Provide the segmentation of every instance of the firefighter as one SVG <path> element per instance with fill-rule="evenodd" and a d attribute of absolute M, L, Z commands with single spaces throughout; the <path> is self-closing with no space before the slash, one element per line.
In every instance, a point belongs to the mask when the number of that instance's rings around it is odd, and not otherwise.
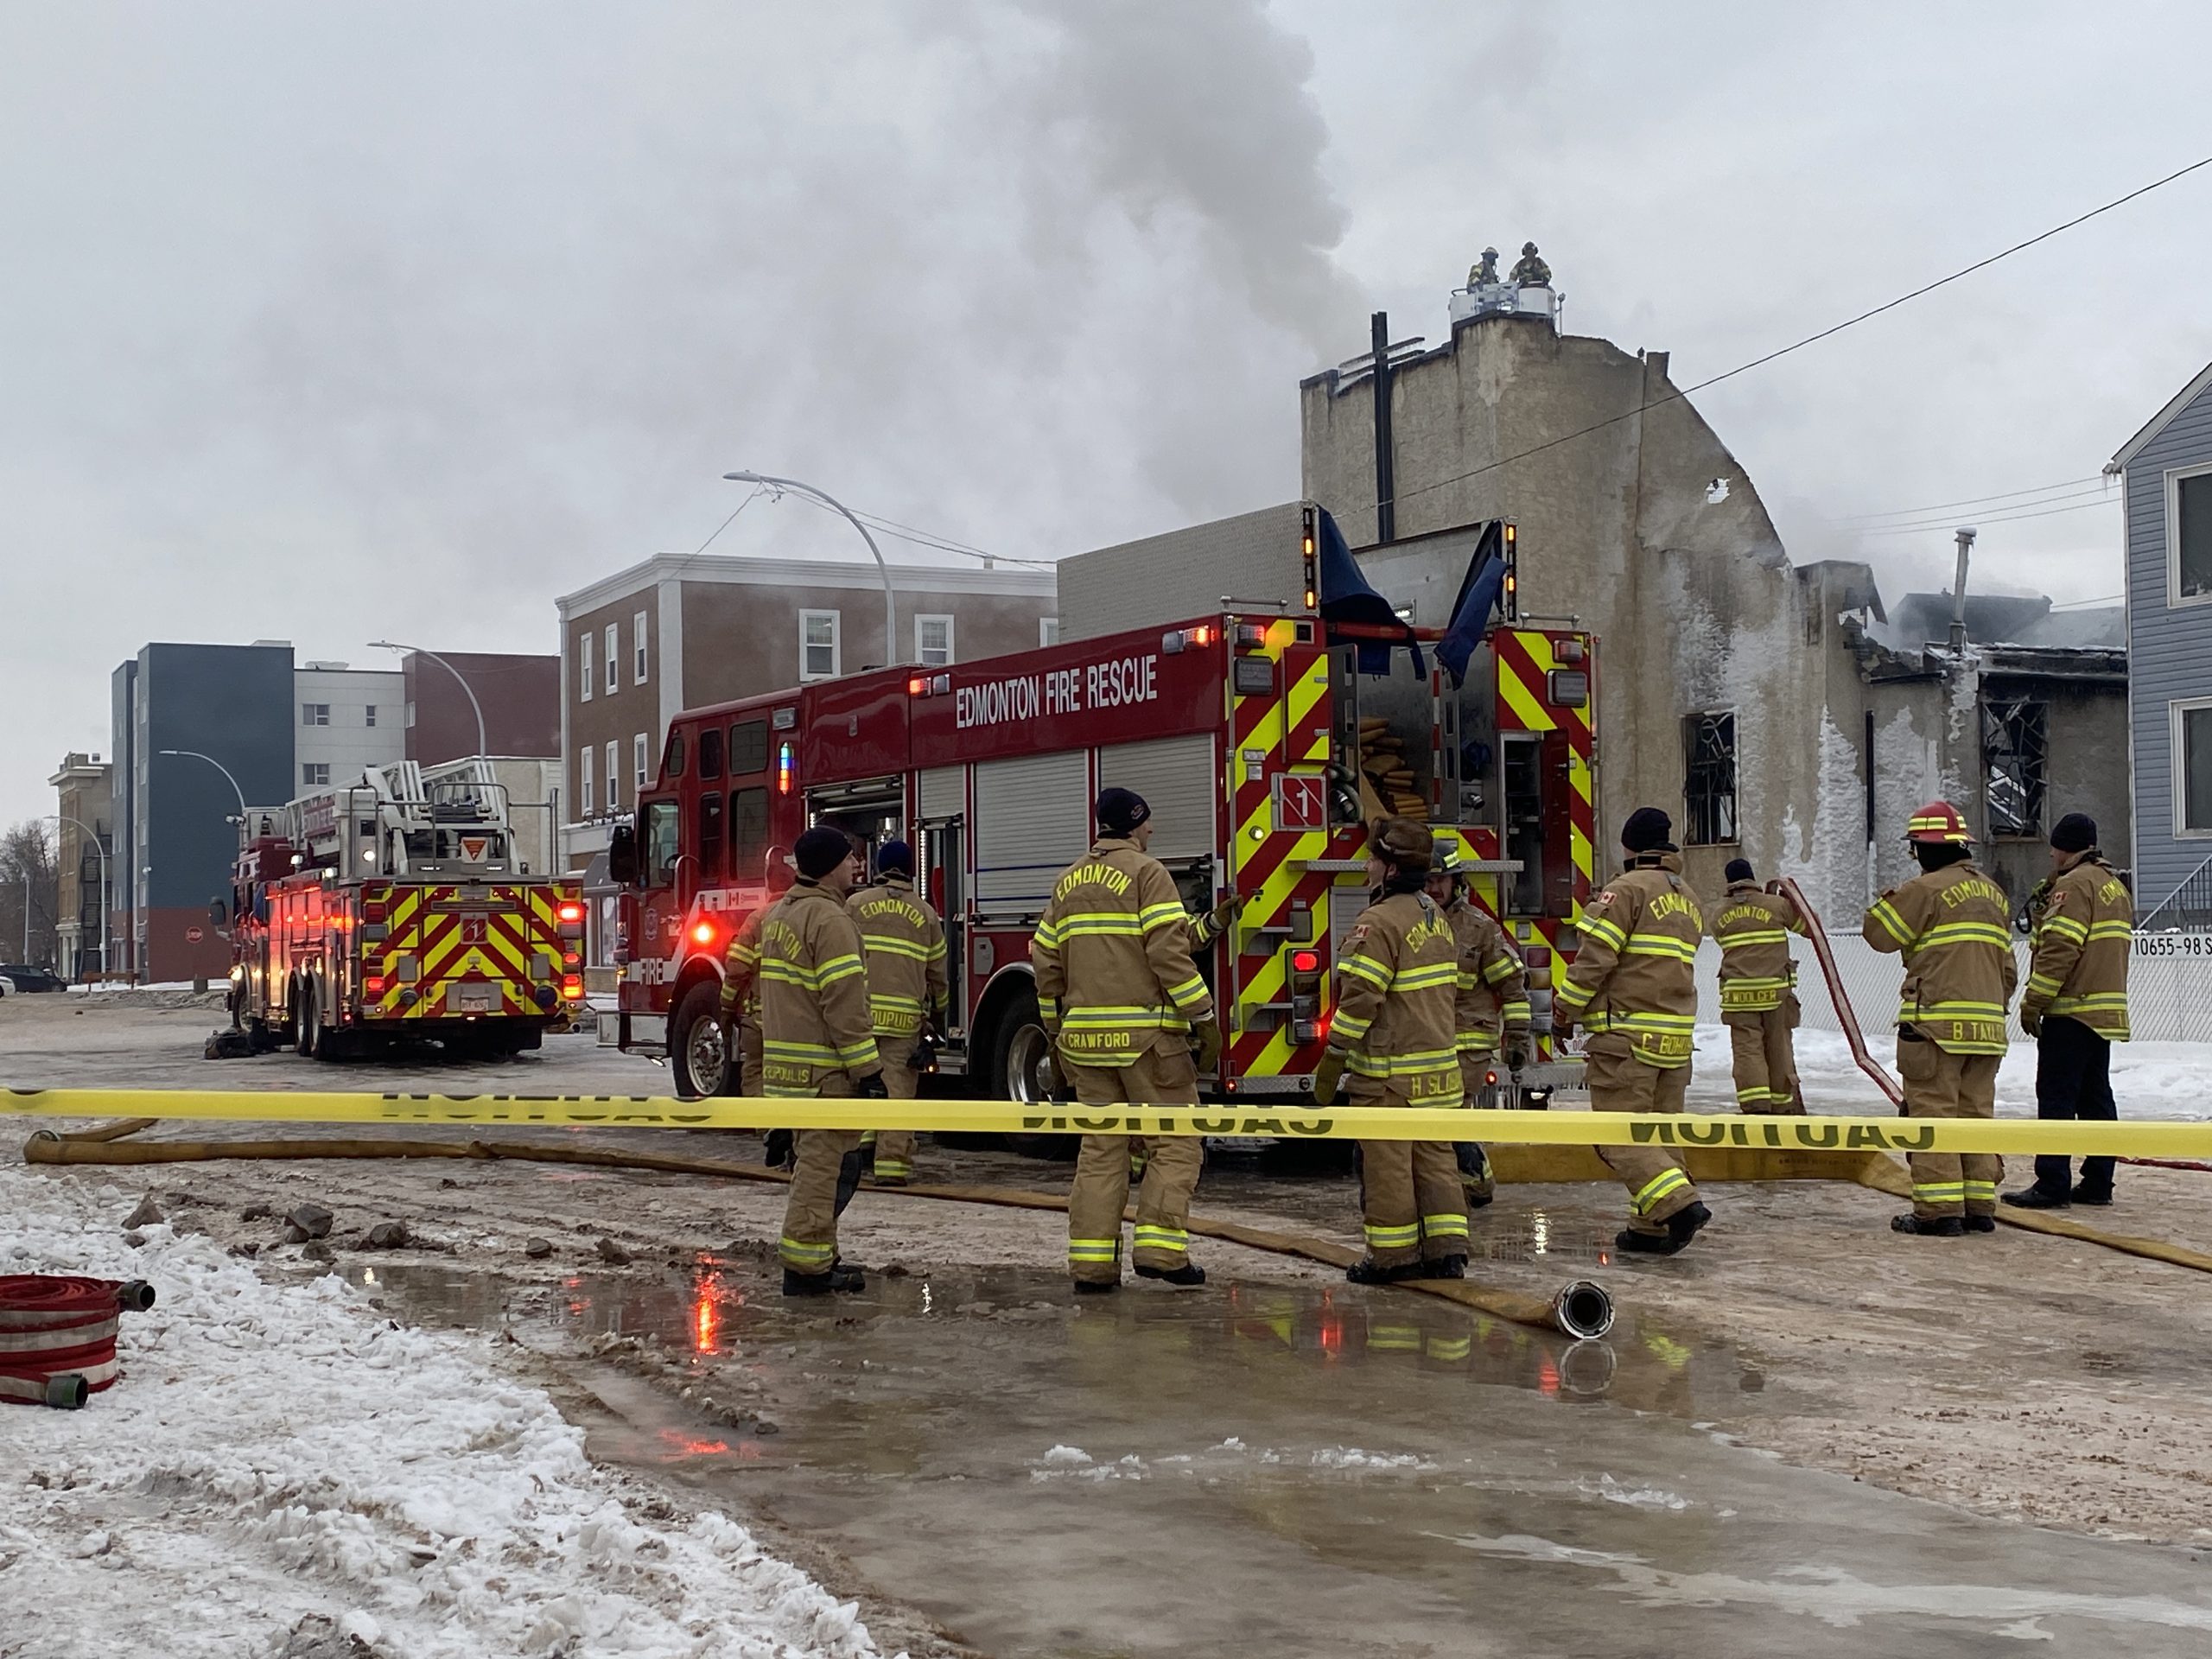
<path fill-rule="evenodd" d="M 1427 894 L 1434 839 L 1427 825 L 1404 817 L 1381 817 L 1370 825 L 1367 856 L 1371 896 L 1338 954 L 1336 1001 L 1326 1050 L 1314 1076 L 1314 1097 L 1321 1105 L 1334 1103 L 1342 1074 L 1350 1070 L 1349 1103 L 1355 1107 L 1455 1108 L 1464 1103 L 1455 1022 L 1461 948 L 1451 919 Z M 1365 1257 L 1347 1269 L 1347 1279 L 1359 1285 L 1464 1277 L 1469 1249 L 1469 1214 L 1453 1147 L 1443 1141 L 1361 1141 L 1359 1154 Z"/>
<path fill-rule="evenodd" d="M 786 859 L 772 862 L 767 872 L 768 901 L 750 912 L 734 931 L 726 950 L 719 1008 L 728 1063 L 736 1070 L 740 1095 L 749 1097 L 762 1096 L 760 999 L 757 975 L 760 960 L 760 924 L 768 906 L 792 884 L 791 866 Z"/>
<path fill-rule="evenodd" d="M 2088 815 L 2071 812 L 2060 820 L 2051 831 L 2052 875 L 2037 887 L 2029 903 L 2034 956 L 2019 1007 L 2019 1027 L 2037 1042 L 2037 1094 L 2039 1118 L 2113 1122 L 2118 1115 L 2109 1080 L 2111 1046 L 2129 1038 L 2126 982 L 2132 944 L 2133 895 L 2098 849 L 2098 827 Z M 2100 1206 L 2111 1203 L 2114 1161 L 2110 1156 L 2084 1158 L 2079 1185 L 2073 1185 L 2070 1157 L 2046 1154 L 2035 1159 L 2035 1180 L 2027 1189 L 2003 1195 L 2003 1203 L 2027 1209 L 2063 1208 L 2073 1203 Z"/>
<path fill-rule="evenodd" d="M 1997 1074 L 2007 1046 L 2005 1014 L 2018 981 L 2009 928 L 2010 906 L 2002 890 L 1971 862 L 1971 834 L 1957 809 L 1940 799 L 1921 807 L 1908 822 L 1908 842 L 1923 873 L 1882 896 L 1866 915 L 1862 936 L 1877 951 L 1902 954 L 1906 969 L 1897 1020 L 1897 1066 L 1908 1117 L 1992 1118 Z M 1898 1232 L 1944 1238 L 1993 1230 L 2001 1159 L 1993 1154 L 1910 1154 L 1914 1211 L 1891 1218 Z"/>
<path fill-rule="evenodd" d="M 874 883 L 853 893 L 847 905 L 863 939 L 871 1020 L 888 1096 L 897 1100 L 915 1098 L 925 1033 L 943 1026 L 949 987 L 944 925 L 935 910 L 914 892 L 912 852 L 906 841 L 887 840 L 876 849 Z M 862 1139 L 863 1154 L 873 1146 L 873 1179 L 881 1185 L 904 1186 L 911 1179 L 913 1130 L 869 1131 Z"/>
<path fill-rule="evenodd" d="M 1793 1030 L 1801 1021 L 1789 934 L 1808 932 L 1805 918 L 1794 900 L 1771 888 L 1761 890 L 1750 861 L 1738 857 L 1726 866 L 1726 897 L 1713 919 L 1712 933 L 1720 948 L 1719 985 L 1723 1021 L 1731 1033 L 1735 1091 L 1740 1112 L 1749 1115 L 1803 1115 L 1804 1109 L 1794 1057 Z"/>
<path fill-rule="evenodd" d="M 1671 1114 L 1682 1112 L 1691 1070 L 1696 1001 L 1694 965 L 1705 925 L 1698 899 L 1681 876 L 1681 861 L 1667 813 L 1646 805 L 1630 814 L 1621 833 L 1624 869 L 1583 911 L 1580 947 L 1554 1003 L 1556 1029 L 1579 1023 L 1587 1034 L 1585 1051 L 1594 1110 Z M 1599 1157 L 1623 1179 L 1630 1200 L 1630 1223 L 1615 1241 L 1624 1251 L 1669 1255 L 1684 1249 L 1711 1218 L 1678 1154 L 1654 1146 L 1598 1147 Z"/>
<path fill-rule="evenodd" d="M 798 880 L 761 919 L 759 971 L 765 1091 L 772 1098 L 888 1098 L 873 1030 L 861 935 L 844 904 L 859 865 L 854 844 L 842 830 L 825 824 L 804 831 L 792 848 Z M 858 1130 L 800 1130 L 780 1245 L 785 1296 L 861 1290 L 861 1273 L 837 1260 L 836 1217 L 858 1179 Z"/>
<path fill-rule="evenodd" d="M 1500 924 L 1485 910 L 1469 900 L 1461 845 L 1456 834 L 1435 836 L 1426 892 L 1451 921 L 1459 945 L 1455 1013 L 1455 1039 L 1465 1103 L 1476 1103 L 1499 1056 L 1516 1077 L 1528 1060 L 1531 1014 L 1524 965 Z M 1485 1149 L 1478 1142 L 1456 1143 L 1455 1155 L 1469 1208 L 1479 1208 L 1493 1201 L 1494 1180 Z"/>
<path fill-rule="evenodd" d="M 1082 1104 L 1197 1104 L 1198 1077 L 1217 1070 L 1223 1040 L 1210 992 L 1192 959 L 1190 925 L 1173 879 L 1146 850 L 1153 834 L 1148 804 L 1128 789 L 1108 788 L 1094 804 L 1096 837 L 1089 853 L 1059 876 L 1033 938 L 1032 956 L 1040 1014 L 1052 1041 L 1059 1076 Z M 1121 1221 L 1130 1181 L 1130 1136 L 1095 1134 L 1082 1140 L 1069 1205 L 1069 1269 L 1077 1292 L 1110 1292 L 1120 1284 Z M 1205 1283 L 1205 1272 L 1188 1260 L 1187 1211 L 1204 1157 L 1200 1139 L 1178 1136 L 1152 1141 L 1138 1193 L 1132 1256 L 1137 1274 L 1184 1287 Z"/>

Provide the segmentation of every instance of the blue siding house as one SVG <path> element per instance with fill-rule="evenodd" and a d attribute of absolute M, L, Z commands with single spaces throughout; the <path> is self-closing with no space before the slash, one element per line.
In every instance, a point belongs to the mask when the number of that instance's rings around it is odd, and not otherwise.
<path fill-rule="evenodd" d="M 2115 454 L 2107 469 L 2123 480 L 2134 835 L 2134 884 L 2139 915 L 2153 911 L 2190 887 L 2176 911 L 2202 910 L 2212 888 L 2212 365 L 2209 365 Z"/>

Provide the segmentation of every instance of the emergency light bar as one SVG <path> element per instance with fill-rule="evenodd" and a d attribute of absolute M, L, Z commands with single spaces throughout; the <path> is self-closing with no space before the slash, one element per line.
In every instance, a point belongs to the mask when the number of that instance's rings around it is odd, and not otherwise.
<path fill-rule="evenodd" d="M 939 674 L 933 676 L 912 676 L 907 682 L 907 690 L 909 696 L 922 697 L 950 694 L 951 690 L 950 674 Z"/>
<path fill-rule="evenodd" d="M 1166 632 L 1161 637 L 1161 649 L 1164 654 L 1177 654 L 1187 648 L 1202 648 L 1216 642 L 1220 637 L 1220 628 L 1211 625 L 1200 625 L 1193 627 Z"/>

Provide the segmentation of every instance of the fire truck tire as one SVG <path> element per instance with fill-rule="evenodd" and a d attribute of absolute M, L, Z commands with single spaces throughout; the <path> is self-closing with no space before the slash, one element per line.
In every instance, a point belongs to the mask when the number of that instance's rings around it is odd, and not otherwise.
<path fill-rule="evenodd" d="M 709 978 L 692 986 L 678 1001 L 671 1024 L 669 1059 L 679 1089 L 703 1096 L 728 1093 L 728 1060 L 719 1018 L 720 982 Z"/>
<path fill-rule="evenodd" d="M 302 979 L 298 983 L 296 994 L 294 1019 L 296 1053 L 303 1058 L 315 1058 L 321 1045 L 320 1014 L 315 983 L 311 979 Z"/>
<path fill-rule="evenodd" d="M 989 1069 L 986 1092 L 1007 1099 L 1040 1104 L 1050 1097 L 1044 1069 L 1050 1046 L 1033 989 L 1026 986 L 1011 990 L 1001 1006 L 992 1028 L 988 1052 Z M 1080 1137 L 1054 1135 L 1014 1135 L 1006 1137 L 1005 1147 L 1020 1155 L 1069 1160 L 1075 1156 Z"/>

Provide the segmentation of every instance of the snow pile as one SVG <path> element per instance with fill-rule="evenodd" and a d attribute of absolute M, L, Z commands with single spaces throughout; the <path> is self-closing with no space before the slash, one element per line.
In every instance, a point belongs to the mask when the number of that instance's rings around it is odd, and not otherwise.
<path fill-rule="evenodd" d="M 1082 1449 L 1065 1445 L 1054 1445 L 1032 1467 L 1031 1477 L 1033 1483 L 1066 1478 L 1099 1481 L 1145 1478 L 1143 1459 L 1135 1454 L 1124 1455 L 1118 1462 L 1099 1463 Z"/>
<path fill-rule="evenodd" d="M 1411 1453 L 1393 1454 L 1365 1452 L 1358 1448 L 1340 1446 L 1316 1450 L 1309 1459 L 1314 1467 L 1340 1470 L 1407 1470 L 1433 1471 L 1440 1465 Z"/>
<path fill-rule="evenodd" d="M 712 1511 L 686 1519 L 642 1486 L 596 1468 L 546 1395 L 488 1364 L 480 1339 L 394 1325 L 334 1276 L 296 1285 L 270 1284 L 205 1238 L 155 1225 L 138 1251 L 119 1242 L 126 1198 L 67 1179 L 0 1166 L 0 1272 L 81 1273 L 154 1281 L 161 1303 L 124 1325 L 124 1380 L 79 1414 L 0 1408 L 0 1603 L 8 1606 L 7 1650 L 47 1654 L 158 1653 L 170 1659 L 285 1650 L 289 1633 L 321 1636 L 309 1650 L 356 1658 L 473 1659 L 477 1656 L 618 1656 L 664 1659 L 859 1659 L 877 1652 L 853 1604 L 839 1604 L 799 1571 L 763 1554 L 744 1528 Z"/>

